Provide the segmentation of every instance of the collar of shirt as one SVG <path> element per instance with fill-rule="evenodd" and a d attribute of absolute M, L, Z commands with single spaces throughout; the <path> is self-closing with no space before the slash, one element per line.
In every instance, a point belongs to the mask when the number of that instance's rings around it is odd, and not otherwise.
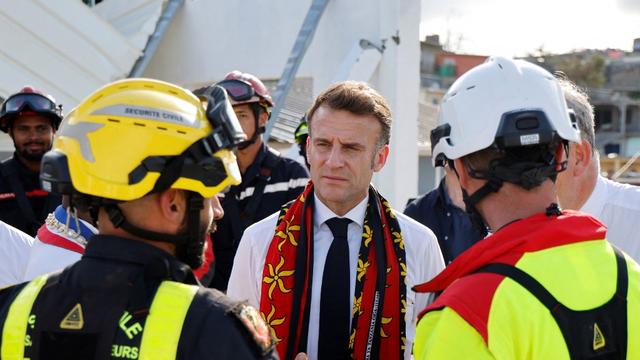
<path fill-rule="evenodd" d="M 55 219 L 61 224 L 65 224 L 66 225 L 68 220 L 68 227 L 72 230 L 77 232 L 81 235 L 86 239 L 88 239 L 93 235 L 98 233 L 98 231 L 93 225 L 86 221 L 82 219 L 78 218 L 78 222 L 76 223 L 75 219 L 67 219 L 67 210 L 61 205 L 59 205 L 54 212 Z M 77 225 L 81 228 L 78 231 Z"/>
<path fill-rule="evenodd" d="M 13 159 L 17 169 L 18 175 L 21 179 L 26 191 L 35 188 L 40 188 L 39 177 L 39 172 L 35 172 L 26 167 L 26 165 L 22 163 L 18 157 L 17 152 L 14 152 Z"/>
<path fill-rule="evenodd" d="M 440 200 L 444 201 L 445 205 L 445 207 L 448 211 L 451 210 L 457 211 L 466 214 L 466 210 L 453 203 L 447 191 L 445 182 L 445 178 L 443 178 L 438 188 L 438 191 L 440 195 Z"/>
<path fill-rule="evenodd" d="M 268 151 L 267 147 L 263 142 L 259 150 L 256 154 L 256 156 L 254 160 L 245 173 L 242 177 L 242 183 L 238 188 L 244 188 L 247 184 L 252 182 L 255 177 L 259 174 L 259 171 L 266 156 Z"/>
<path fill-rule="evenodd" d="M 318 228 L 328 220 L 334 217 L 341 217 L 337 215 L 319 199 L 317 195 L 314 192 L 314 227 Z M 350 219 L 353 223 L 357 224 L 361 229 L 364 223 L 364 219 L 368 202 L 368 193 L 367 196 L 359 203 L 342 217 Z"/>
<path fill-rule="evenodd" d="M 443 178 L 440 183 L 437 190 L 440 196 L 439 195 L 439 200 L 444 201 L 445 208 L 457 207 L 452 201 L 449 196 L 446 189 L 445 178 Z"/>
<path fill-rule="evenodd" d="M 334 212 L 325 205 L 314 192 L 314 226 L 313 239 L 314 247 L 313 272 L 311 288 L 311 296 L 309 326 L 307 345 L 307 352 L 310 359 L 317 359 L 319 331 L 319 314 L 321 291 L 324 267 L 329 248 L 333 240 L 333 237 L 329 228 L 325 223 L 329 219 L 337 216 Z M 350 278 L 350 298 L 353 299 L 355 292 L 355 282 L 359 250 L 361 245 L 362 233 L 362 229 L 368 201 L 368 194 L 362 201 L 344 215 L 343 218 L 348 218 L 353 222 L 348 225 L 347 241 L 349 248 L 349 254 L 350 270 L 348 275 Z"/>
<path fill-rule="evenodd" d="M 164 279 L 168 277 L 174 281 L 190 284 L 199 284 L 195 277 L 191 268 L 167 252 L 159 248 L 141 241 L 127 239 L 115 236 L 105 235 L 94 235 L 88 243 L 85 250 L 83 257 L 103 259 L 109 260 L 115 262 L 140 265 L 146 268 L 150 276 Z"/>
<path fill-rule="evenodd" d="M 31 170 L 22 162 L 18 156 L 17 151 L 14 151 L 13 156 L 14 161 L 16 162 L 17 166 L 20 171 L 30 175 L 35 174 L 39 174 L 39 172 L 35 172 Z"/>
<path fill-rule="evenodd" d="M 438 194 L 440 194 L 440 199 L 444 201 L 444 203 L 448 206 L 453 206 L 453 202 L 447 193 L 447 186 L 445 183 L 445 178 L 442 178 L 442 180 L 440 180 L 440 185 L 438 185 Z"/>
<path fill-rule="evenodd" d="M 600 217 L 606 201 L 607 197 L 607 187 L 605 182 L 606 180 L 601 176 L 599 174 L 595 186 L 591 194 L 585 203 L 581 208 L 580 211 L 588 213 L 596 217 Z"/>

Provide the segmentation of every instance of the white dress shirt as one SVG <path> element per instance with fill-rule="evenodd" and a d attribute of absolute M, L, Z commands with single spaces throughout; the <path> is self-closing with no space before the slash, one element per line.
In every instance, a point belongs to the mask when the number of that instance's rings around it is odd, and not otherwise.
<path fill-rule="evenodd" d="M 34 241 L 33 237 L 1 221 L 0 222 L 0 288 L 2 288 L 22 282 L 23 276 L 30 250 Z"/>
<path fill-rule="evenodd" d="M 594 216 L 604 223 L 607 227 L 606 239 L 618 247 L 632 257 L 635 261 L 640 261 L 640 187 L 615 182 L 599 175 L 595 187 L 589 198 L 585 203 L 580 210 Z"/>
<path fill-rule="evenodd" d="M 430 280 L 444 268 L 444 262 L 435 236 L 428 228 L 399 212 L 394 211 L 403 236 L 406 252 L 407 274 L 407 299 L 406 328 L 407 346 L 405 352 L 405 359 L 410 359 L 415 331 L 416 317 L 421 310 L 427 306 L 430 299 L 429 294 L 416 294 L 411 290 L 412 286 Z M 227 291 L 227 295 L 238 300 L 245 300 L 259 309 L 262 283 L 262 276 L 265 258 L 277 224 L 278 212 L 246 228 L 236 253 Z M 323 270 L 326 258 L 333 236 L 325 221 L 337 216 L 314 195 L 314 243 L 313 276 L 311 290 L 310 316 L 308 330 L 307 355 L 312 360 L 317 358 L 318 344 L 320 296 Z M 355 289 L 355 281 L 364 220 L 368 197 L 343 216 L 353 221 L 348 225 L 348 237 L 350 264 L 350 295 L 353 300 Z"/>
<path fill-rule="evenodd" d="M 26 259 L 27 264 L 22 281 L 29 281 L 41 275 L 57 271 L 62 269 L 78 261 L 82 256 L 82 254 L 60 247 L 42 242 L 36 237 L 32 248 Z"/>

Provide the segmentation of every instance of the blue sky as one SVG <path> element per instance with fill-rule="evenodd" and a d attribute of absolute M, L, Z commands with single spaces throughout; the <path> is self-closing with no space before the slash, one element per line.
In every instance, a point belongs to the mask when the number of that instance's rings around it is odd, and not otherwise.
<path fill-rule="evenodd" d="M 428 34 L 439 34 L 442 43 L 448 42 L 450 48 L 458 52 L 485 55 L 496 54 L 514 56 L 523 56 L 541 47 L 550 52 L 567 52 L 575 49 L 594 48 L 616 48 L 631 52 L 634 38 L 640 38 L 640 0 L 422 0 L 422 20 L 420 28 L 421 39 Z"/>

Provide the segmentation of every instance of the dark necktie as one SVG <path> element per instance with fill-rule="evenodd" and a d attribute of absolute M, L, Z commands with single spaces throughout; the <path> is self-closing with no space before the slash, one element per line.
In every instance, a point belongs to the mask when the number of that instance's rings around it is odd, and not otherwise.
<path fill-rule="evenodd" d="M 326 221 L 334 237 L 328 252 L 324 267 L 321 290 L 318 353 L 318 359 L 349 359 L 348 347 L 349 339 L 349 325 L 351 316 L 352 302 L 350 298 L 350 284 L 349 251 L 347 236 L 347 228 L 351 220 L 344 218 L 335 217 Z"/>

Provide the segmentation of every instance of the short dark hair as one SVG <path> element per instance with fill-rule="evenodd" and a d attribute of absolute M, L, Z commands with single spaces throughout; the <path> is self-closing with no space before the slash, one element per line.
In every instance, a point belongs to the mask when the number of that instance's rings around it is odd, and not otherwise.
<path fill-rule="evenodd" d="M 332 85 L 317 96 L 312 106 L 308 112 L 307 120 L 309 127 L 309 134 L 311 135 L 311 125 L 315 112 L 322 106 L 326 106 L 334 110 L 344 110 L 357 115 L 367 116 L 370 115 L 376 118 L 381 126 L 381 132 L 377 144 L 378 148 L 390 142 L 390 132 L 392 121 L 392 117 L 390 108 L 383 96 L 365 82 L 347 81 L 338 83 Z"/>
<path fill-rule="evenodd" d="M 537 187 L 543 183 L 547 178 L 555 182 L 557 173 L 565 169 L 565 164 L 558 164 L 555 154 L 555 150 L 563 141 L 558 139 L 548 144 L 525 146 L 502 149 L 492 146 L 468 155 L 462 158 L 463 163 L 470 175 L 475 178 L 489 180 L 495 178 L 512 183 L 527 190 Z"/>

